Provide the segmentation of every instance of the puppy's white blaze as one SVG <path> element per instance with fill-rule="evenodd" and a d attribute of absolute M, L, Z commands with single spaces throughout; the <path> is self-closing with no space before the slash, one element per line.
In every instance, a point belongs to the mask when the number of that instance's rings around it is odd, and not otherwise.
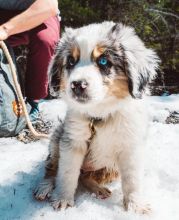
<path fill-rule="evenodd" d="M 88 39 L 84 38 L 84 37 L 80 38 L 77 38 L 76 40 L 79 46 L 80 50 L 80 60 L 82 61 L 89 62 L 90 60 L 90 55 L 92 51 L 92 50 L 89 44 Z"/>
<path fill-rule="evenodd" d="M 74 30 L 74 32 L 76 36 L 76 39 L 79 43 L 81 40 L 82 39 L 86 39 L 89 45 L 91 50 L 95 48 L 97 42 L 99 42 L 104 39 L 106 39 L 107 35 L 109 31 L 112 27 L 114 24 L 114 22 L 103 22 L 102 25 L 96 24 L 89 25 L 78 29 Z"/>

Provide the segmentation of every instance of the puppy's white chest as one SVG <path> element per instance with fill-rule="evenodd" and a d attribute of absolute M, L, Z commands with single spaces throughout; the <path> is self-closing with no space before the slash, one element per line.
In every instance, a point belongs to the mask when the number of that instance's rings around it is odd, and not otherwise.
<path fill-rule="evenodd" d="M 116 114 L 115 117 L 111 117 L 108 121 L 102 122 L 95 126 L 96 133 L 93 138 L 89 148 L 89 152 L 87 156 L 86 161 L 94 166 L 94 168 L 99 169 L 105 167 L 113 169 L 118 169 L 120 160 L 120 156 L 121 152 L 126 151 L 132 151 L 140 145 L 144 135 L 145 131 L 145 126 L 142 127 L 140 124 L 140 121 L 138 117 L 134 118 L 135 117 L 125 116 L 120 114 Z"/>
<path fill-rule="evenodd" d="M 93 165 L 95 169 L 99 169 L 105 167 L 115 169 L 117 169 L 118 165 L 118 158 L 121 150 L 121 146 L 120 129 L 120 125 L 119 125 L 117 120 L 115 121 L 111 121 L 107 123 L 105 122 L 99 122 L 99 126 L 98 123 L 95 127 L 96 132 L 93 138 L 89 147 L 89 152 L 86 159 L 87 163 L 87 164 L 91 164 L 92 167 Z"/>

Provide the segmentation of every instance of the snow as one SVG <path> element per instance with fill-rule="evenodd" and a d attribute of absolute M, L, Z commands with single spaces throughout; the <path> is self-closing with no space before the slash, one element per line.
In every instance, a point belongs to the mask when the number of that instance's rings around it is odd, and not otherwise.
<path fill-rule="evenodd" d="M 14 220 L 19 219 L 24 220 L 31 219 L 35 220 L 39 219 L 46 220 L 52 219 L 57 220 L 117 220 L 179 220 L 179 140 L 178 136 L 179 132 L 179 124 L 165 124 L 164 122 L 170 111 L 179 111 L 179 94 L 163 97 L 147 97 L 146 100 L 149 106 L 150 114 L 150 121 L 149 132 L 147 142 L 147 156 L 145 162 L 145 174 L 143 181 L 145 198 L 149 201 L 153 208 L 153 213 L 149 216 L 140 216 L 133 213 L 124 211 L 122 205 L 122 195 L 120 181 L 111 184 L 109 187 L 113 193 L 110 199 L 102 200 L 98 200 L 83 189 L 78 190 L 76 197 L 75 207 L 60 211 L 54 211 L 48 202 L 41 202 L 35 201 L 32 195 L 33 190 L 43 176 L 44 161 L 48 153 L 48 140 L 41 140 L 37 142 L 28 144 L 21 143 L 14 138 L 0 138 L 0 220 Z M 45 117 L 58 122 L 57 118 L 64 118 L 66 110 L 66 105 L 62 101 L 55 100 L 46 102 L 41 104 Z"/>

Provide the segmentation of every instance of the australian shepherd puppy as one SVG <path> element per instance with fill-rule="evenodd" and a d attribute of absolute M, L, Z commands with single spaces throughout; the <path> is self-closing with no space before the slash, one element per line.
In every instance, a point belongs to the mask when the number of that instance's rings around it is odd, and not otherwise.
<path fill-rule="evenodd" d="M 159 60 L 154 51 L 145 47 L 143 43 L 135 33 L 134 29 L 118 23 L 108 22 L 104 22 L 100 24 L 93 24 L 77 29 L 67 28 L 60 41 L 57 48 L 56 53 L 50 65 L 49 72 L 51 93 L 56 95 L 60 92 L 63 98 L 68 103 L 68 109 L 65 120 L 59 126 L 52 135 L 49 147 L 49 155 L 46 161 L 46 170 L 44 178 L 35 191 L 35 197 L 39 200 L 43 200 L 49 197 L 53 207 L 56 209 L 65 208 L 74 204 L 74 195 L 79 181 L 98 197 L 105 198 L 111 195 L 111 191 L 102 185 L 111 181 L 119 175 L 122 183 L 123 199 L 123 203 L 126 210 L 131 209 L 142 214 L 148 212 L 150 208 L 140 200 L 140 183 L 142 166 L 140 162 L 144 158 L 143 151 L 145 143 L 147 126 L 147 115 L 145 111 L 145 106 L 141 98 L 147 84 L 155 75 L 158 67 Z"/>

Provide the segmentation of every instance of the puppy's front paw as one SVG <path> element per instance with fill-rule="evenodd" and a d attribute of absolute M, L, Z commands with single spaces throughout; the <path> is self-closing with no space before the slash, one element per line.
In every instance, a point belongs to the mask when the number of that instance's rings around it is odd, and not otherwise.
<path fill-rule="evenodd" d="M 46 199 L 47 198 L 49 198 L 53 189 L 54 185 L 54 183 L 52 179 L 44 179 L 38 186 L 34 191 L 34 197 L 38 200 L 42 201 Z"/>
<path fill-rule="evenodd" d="M 123 201 L 124 209 L 127 211 L 133 211 L 138 214 L 145 214 L 149 215 L 152 211 L 150 205 L 148 204 L 143 204 L 143 203 L 138 201 L 137 199 L 131 198 L 126 198 L 124 197 Z"/>
<path fill-rule="evenodd" d="M 50 200 L 52 206 L 55 210 L 66 209 L 66 208 L 74 206 L 74 200 L 72 199 L 61 199 L 61 198 L 56 196 L 52 196 Z"/>

